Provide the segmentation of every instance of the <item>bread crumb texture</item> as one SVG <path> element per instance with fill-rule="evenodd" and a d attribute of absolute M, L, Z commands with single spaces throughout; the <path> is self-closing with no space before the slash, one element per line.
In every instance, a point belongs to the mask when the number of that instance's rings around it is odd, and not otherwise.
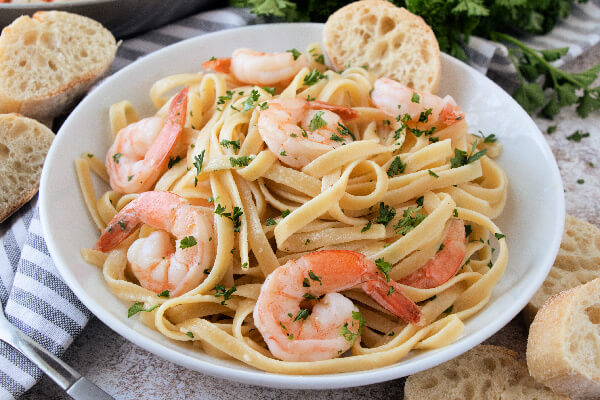
<path fill-rule="evenodd" d="M 531 375 L 557 392 L 563 393 L 575 399 L 600 399 L 600 279 L 595 279 L 590 282 L 552 296 L 539 311 L 530 327 L 527 349 L 527 362 Z"/>
<path fill-rule="evenodd" d="M 517 360 L 517 354 L 512 350 L 502 347 L 486 345 L 481 345 L 460 356 L 443 364 L 411 376 L 407 379 L 405 387 L 405 400 L 428 400 L 432 399 L 441 400 L 519 400 L 523 399 L 552 400 L 569 400 L 564 396 L 556 394 L 530 377 L 525 362 Z"/>
<path fill-rule="evenodd" d="M 0 222 L 10 215 L 33 197 L 37 191 L 41 172 L 45 157 L 55 135 L 47 127 L 32 119 L 15 114 L 0 114 Z"/>
<path fill-rule="evenodd" d="M 586 222 L 571 216 L 566 215 L 563 237 L 557 257 L 552 268 L 543 284 L 530 301 L 526 311 L 529 315 L 531 321 L 539 308 L 552 296 L 560 292 L 591 281 L 596 278 L 600 278 L 600 229 Z"/>
<path fill-rule="evenodd" d="M 438 89 L 441 73 L 439 45 L 432 30 L 421 17 L 415 15 L 384 0 L 365 0 L 352 3 L 340 9 L 330 16 L 323 31 L 323 43 L 327 54 L 336 69 L 341 70 L 349 66 L 368 66 L 369 71 L 378 77 L 388 77 L 418 90 L 435 93 Z"/>

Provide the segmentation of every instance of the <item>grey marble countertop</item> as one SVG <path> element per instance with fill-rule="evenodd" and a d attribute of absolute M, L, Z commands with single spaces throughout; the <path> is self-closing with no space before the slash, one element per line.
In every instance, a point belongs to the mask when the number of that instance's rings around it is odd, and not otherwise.
<path fill-rule="evenodd" d="M 143 399 L 239 399 L 276 399 L 281 400 L 302 398 L 306 400 L 324 398 L 349 400 L 376 399 L 402 399 L 405 378 L 368 386 L 335 390 L 320 391 L 271 389 L 237 383 L 201 374 L 176 365 L 146 351 L 118 335 L 96 318 L 90 321 L 80 337 L 68 349 L 63 359 L 118 400 Z M 567 212 L 600 227 L 600 207 L 597 201 L 600 197 L 600 119 L 598 113 L 585 119 L 579 118 L 573 109 L 565 109 L 552 121 L 534 118 L 543 132 L 550 125 L 557 125 L 556 133 L 546 136 L 558 162 L 565 189 Z M 505 327 L 485 342 L 489 344 L 501 345 L 512 349 L 524 356 L 526 346 L 527 328 L 519 315 Z M 49 378 L 45 377 L 21 398 L 25 399 L 70 399 Z M 569 64 L 566 69 L 579 71 L 600 62 L 600 44 Z M 566 137 L 577 129 L 590 132 L 590 136 L 579 143 L 567 141 Z M 583 178 L 584 184 L 576 183 Z"/>

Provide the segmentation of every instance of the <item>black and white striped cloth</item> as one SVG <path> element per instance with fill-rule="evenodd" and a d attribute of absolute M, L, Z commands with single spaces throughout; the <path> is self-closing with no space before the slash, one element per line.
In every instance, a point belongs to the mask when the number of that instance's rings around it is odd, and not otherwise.
<path fill-rule="evenodd" d="M 62 280 L 49 255 L 41 227 L 36 198 L 0 226 L 0 300 L 9 320 L 41 345 L 60 356 L 83 329 L 91 315 Z M 124 41 L 120 47 L 111 72 L 124 67 L 139 57 L 173 43 L 210 32 L 261 22 L 246 10 L 227 8 L 198 14 L 132 39 Z M 568 59 L 575 57 L 600 40 L 600 0 L 592 0 L 584 5 L 576 5 L 573 14 L 565 21 L 561 22 L 551 34 L 525 41 L 529 44 L 542 48 L 570 46 Z M 41 371 L 19 353 L 0 341 L 0 399 L 13 399 L 19 397 L 41 377 Z M 473 37 L 467 50 L 472 66 L 484 73 L 491 69 L 509 81 L 511 71 L 504 47 Z"/>

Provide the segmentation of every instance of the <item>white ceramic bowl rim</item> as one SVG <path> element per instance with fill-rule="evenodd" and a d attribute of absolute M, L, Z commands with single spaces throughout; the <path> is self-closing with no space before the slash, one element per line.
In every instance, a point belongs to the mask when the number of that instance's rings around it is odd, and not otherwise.
<path fill-rule="evenodd" d="M 527 286 L 523 287 L 506 306 L 488 325 L 444 348 L 431 352 L 423 359 L 414 359 L 378 369 L 349 373 L 309 376 L 271 374 L 251 368 L 238 369 L 211 363 L 171 349 L 167 346 L 138 333 L 129 325 L 118 319 L 87 293 L 75 278 L 64 258 L 65 254 L 60 248 L 59 240 L 46 233 L 46 239 L 49 251 L 59 271 L 68 285 L 82 302 L 101 320 L 118 333 L 139 346 L 177 364 L 211 375 L 249 384 L 283 388 L 319 389 L 348 387 L 370 384 L 389 380 L 415 373 L 454 358 L 490 337 L 514 317 L 526 304 L 546 277 L 560 245 L 564 220 L 564 202 L 562 184 L 557 165 L 545 140 L 531 119 L 521 110 L 527 121 L 528 134 L 537 145 L 537 149 L 548 164 L 544 166 L 554 187 L 550 203 L 554 204 L 553 219 L 549 223 L 554 230 L 550 232 L 548 241 L 544 245 L 547 250 L 542 257 L 536 260 L 536 269 Z M 273 34 L 291 37 L 306 32 L 314 37 L 322 28 L 322 24 L 276 24 L 246 27 L 209 34 L 181 42 L 147 55 L 109 77 L 82 101 L 65 122 L 48 155 L 41 179 L 40 196 L 40 209 L 42 225 L 45 232 L 58 232 L 49 221 L 53 212 L 51 181 L 54 167 L 61 154 L 63 142 L 60 135 L 68 135 L 67 131 L 74 128 L 73 124 L 78 114 L 101 99 L 100 88 L 118 83 L 129 71 L 147 63 L 164 62 L 170 55 L 188 50 L 192 43 L 198 44 L 210 40 L 218 41 L 235 35 L 240 37 Z M 498 96 L 503 103 L 513 108 L 518 106 L 514 100 L 491 81 L 470 67 L 443 53 L 442 57 L 445 65 L 462 70 L 466 74 L 475 75 L 489 84 L 492 92 L 485 95 Z M 213 54 L 203 54 L 207 59 Z M 79 252 L 78 248 L 71 250 Z"/>

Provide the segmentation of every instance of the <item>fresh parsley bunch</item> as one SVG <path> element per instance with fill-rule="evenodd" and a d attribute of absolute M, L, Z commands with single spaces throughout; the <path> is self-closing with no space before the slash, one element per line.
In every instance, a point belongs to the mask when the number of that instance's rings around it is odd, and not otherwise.
<path fill-rule="evenodd" d="M 549 32 L 561 18 L 565 18 L 570 14 L 573 0 L 390 0 L 395 4 L 406 8 L 413 13 L 421 16 L 432 28 L 439 42 L 440 50 L 462 60 L 466 60 L 465 45 L 473 34 L 510 45 L 509 55 L 517 71 L 521 83 L 512 96 L 530 113 L 541 108 L 540 115 L 551 119 L 563 107 L 577 104 L 577 112 L 582 118 L 600 109 L 600 87 L 590 87 L 600 71 L 600 64 L 580 73 L 567 73 L 553 66 L 551 62 L 559 59 L 567 53 L 568 48 L 554 49 L 538 51 L 527 46 L 513 36 L 543 34 Z M 230 0 L 233 6 L 251 7 L 254 14 L 280 18 L 289 21 L 307 21 L 324 22 L 332 12 L 352 2 L 351 0 L 300 0 L 296 1 L 278 0 Z M 581 4 L 588 0 L 576 0 Z"/>

